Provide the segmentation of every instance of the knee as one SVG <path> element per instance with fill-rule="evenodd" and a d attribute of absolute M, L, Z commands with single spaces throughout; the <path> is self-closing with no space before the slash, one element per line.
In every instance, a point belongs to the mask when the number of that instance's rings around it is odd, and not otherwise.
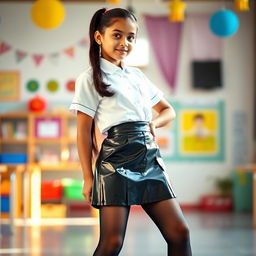
<path fill-rule="evenodd" d="M 106 245 L 107 246 L 107 250 L 109 254 L 110 255 L 114 255 L 118 253 L 121 249 L 123 244 L 123 237 L 121 236 L 116 235 L 108 237 Z"/>
<path fill-rule="evenodd" d="M 168 243 L 183 243 L 189 241 L 190 237 L 189 227 L 186 224 L 186 223 L 181 222 L 176 224 L 173 231 L 168 235 L 167 239 L 166 239 Z"/>
<path fill-rule="evenodd" d="M 178 225 L 177 230 L 177 234 L 178 240 L 183 241 L 189 240 L 189 235 L 190 237 L 189 231 L 189 227 L 184 223 L 182 223 Z"/>

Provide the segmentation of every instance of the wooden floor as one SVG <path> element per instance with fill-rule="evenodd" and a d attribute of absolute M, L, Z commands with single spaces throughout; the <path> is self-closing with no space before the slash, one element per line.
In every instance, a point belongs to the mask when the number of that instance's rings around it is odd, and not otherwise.
<path fill-rule="evenodd" d="M 10 229 L 8 224 L 1 224 L 1 232 L 0 255 L 29 255 L 33 256 L 42 255 L 70 255 L 75 256 L 86 255 L 91 256 L 97 244 L 99 235 L 98 224 L 98 220 L 96 219 L 73 218 L 69 220 L 48 222 L 48 226 L 31 226 L 19 224 L 15 229 L 15 234 L 10 234 Z M 256 230 L 252 230 L 252 217 L 250 213 L 234 213 L 230 212 L 222 213 L 213 213 L 188 210 L 183 212 L 190 227 L 191 243 L 194 256 L 256 256 Z M 123 247 L 120 256 L 162 256 L 167 255 L 165 242 L 155 225 L 147 215 L 142 211 L 132 210 L 129 217 L 127 231 Z"/>

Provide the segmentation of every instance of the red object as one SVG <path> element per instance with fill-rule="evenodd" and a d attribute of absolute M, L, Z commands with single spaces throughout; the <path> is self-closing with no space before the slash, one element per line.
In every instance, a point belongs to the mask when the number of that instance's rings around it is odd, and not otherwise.
<path fill-rule="evenodd" d="M 73 80 L 71 80 L 67 82 L 66 86 L 67 90 L 71 92 L 75 91 L 75 81 Z"/>
<path fill-rule="evenodd" d="M 231 196 L 210 195 L 204 195 L 206 196 L 202 196 L 200 200 L 200 207 L 202 210 L 209 211 L 231 211 L 232 209 L 232 200 Z"/>
<path fill-rule="evenodd" d="M 41 187 L 41 200 L 57 200 L 61 199 L 62 195 L 62 190 L 63 188 L 61 182 L 58 180 L 54 180 L 56 181 L 46 181 L 42 182 Z"/>
<path fill-rule="evenodd" d="M 41 112 L 45 110 L 47 105 L 47 103 L 43 98 L 39 96 L 35 96 L 35 97 L 30 100 L 29 99 L 28 105 L 28 109 L 33 112 Z"/>

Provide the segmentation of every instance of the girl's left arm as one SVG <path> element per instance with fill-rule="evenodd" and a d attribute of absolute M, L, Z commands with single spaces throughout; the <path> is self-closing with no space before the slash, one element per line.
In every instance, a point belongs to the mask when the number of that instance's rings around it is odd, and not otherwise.
<path fill-rule="evenodd" d="M 155 129 L 160 127 L 164 126 L 170 122 L 175 119 L 176 115 L 175 111 L 171 105 L 163 98 L 157 103 L 157 104 L 152 107 L 158 114 L 150 123 L 152 135 L 155 137 Z"/>

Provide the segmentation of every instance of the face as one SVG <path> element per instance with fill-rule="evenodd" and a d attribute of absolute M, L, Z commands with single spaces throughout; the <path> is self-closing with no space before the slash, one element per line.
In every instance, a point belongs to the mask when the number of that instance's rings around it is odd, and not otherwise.
<path fill-rule="evenodd" d="M 195 125 L 200 128 L 204 126 L 204 121 L 202 117 L 198 117 L 194 119 Z"/>
<path fill-rule="evenodd" d="M 98 31 L 95 32 L 95 38 L 96 42 L 100 45 L 101 49 L 101 56 L 115 65 L 120 66 L 121 62 L 125 57 L 129 55 L 134 46 L 136 37 L 137 29 L 137 25 L 131 19 L 127 18 L 116 18 L 110 27 L 106 27 L 103 34 Z"/>

